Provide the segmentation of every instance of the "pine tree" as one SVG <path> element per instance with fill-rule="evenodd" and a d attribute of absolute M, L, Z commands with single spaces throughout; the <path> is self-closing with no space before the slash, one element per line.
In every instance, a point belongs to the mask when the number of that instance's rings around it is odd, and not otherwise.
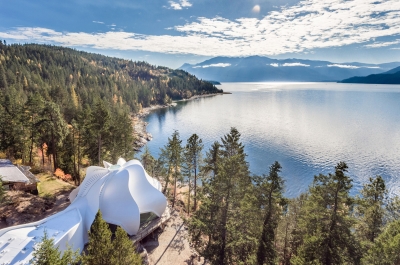
<path fill-rule="evenodd" d="M 34 144 L 38 141 L 39 133 L 39 127 L 46 121 L 43 118 L 44 103 L 42 98 L 39 94 L 35 94 L 28 97 L 28 101 L 26 103 L 24 107 L 24 114 L 23 119 L 25 120 L 26 126 L 29 136 L 29 164 L 32 164 L 33 158 Z"/>
<path fill-rule="evenodd" d="M 43 113 L 46 128 L 46 132 L 49 136 L 49 140 L 48 145 L 50 147 L 51 153 L 53 157 L 53 161 L 54 171 L 58 168 L 59 159 L 58 154 L 58 147 L 61 146 L 68 133 L 67 125 L 61 113 L 60 107 L 56 103 L 50 102 L 45 102 L 45 105 Z"/>
<path fill-rule="evenodd" d="M 68 265 L 76 263 L 80 260 L 79 250 L 73 252 L 69 246 L 65 252 L 61 255 L 59 248 L 54 246 L 54 239 L 48 238 L 47 231 L 44 231 L 44 235 L 40 243 L 39 247 L 34 250 L 33 255 L 32 253 L 33 259 L 29 262 L 33 265 Z"/>
<path fill-rule="evenodd" d="M 163 171 L 164 172 L 163 177 L 164 186 L 162 190 L 162 193 L 166 195 L 168 198 L 169 193 L 168 186 L 170 184 L 172 176 L 173 168 L 171 163 L 170 160 L 170 154 L 168 150 L 168 146 L 167 145 L 162 148 L 160 148 L 160 154 L 157 163 L 160 167 L 161 171 Z"/>
<path fill-rule="evenodd" d="M 176 198 L 177 182 L 181 177 L 182 156 L 182 151 L 183 149 L 181 145 L 182 141 L 180 138 L 179 133 L 176 129 L 172 135 L 172 138 L 168 138 L 167 149 L 166 149 L 168 154 L 169 162 L 169 167 L 172 168 L 174 177 L 174 196 L 172 204 L 172 207 L 174 207 Z"/>
<path fill-rule="evenodd" d="M 147 145 L 146 144 L 145 149 L 141 157 L 142 164 L 145 170 L 152 176 L 153 176 L 155 164 L 156 162 L 155 158 L 152 156 L 149 150 Z"/>
<path fill-rule="evenodd" d="M 1 62 L 0 60 L 0 90 L 3 89 L 7 89 L 8 87 L 7 81 L 4 68 L 2 63 Z"/>
<path fill-rule="evenodd" d="M 358 201 L 357 212 L 359 216 L 359 225 L 357 226 L 357 230 L 358 234 L 362 241 L 368 241 L 371 243 L 373 243 L 376 237 L 380 234 L 384 224 L 384 218 L 385 212 L 384 205 L 387 192 L 383 178 L 380 175 L 375 178 L 370 178 L 369 181 L 370 183 L 364 185 L 360 193 L 361 193 L 362 197 Z"/>
<path fill-rule="evenodd" d="M 259 208 L 264 210 L 262 214 L 263 218 L 262 232 L 258 243 L 257 262 L 259 265 L 268 264 L 275 264 L 277 258 L 275 246 L 275 232 L 278 225 L 278 221 L 282 213 L 282 207 L 286 203 L 283 197 L 284 181 L 278 174 L 281 170 L 281 166 L 277 161 L 270 167 L 269 176 L 255 177 L 256 187 L 259 204 Z"/>
<path fill-rule="evenodd" d="M 186 176 L 188 177 L 189 188 L 188 197 L 188 215 L 190 212 L 190 205 L 191 183 L 190 181 L 193 175 L 194 180 L 193 181 L 194 203 L 194 210 L 198 209 L 197 208 L 197 184 L 198 178 L 197 180 L 199 168 L 201 167 L 202 158 L 201 154 L 203 147 L 202 141 L 197 134 L 193 134 L 187 141 L 187 143 L 184 149 L 184 156 Z"/>
<path fill-rule="evenodd" d="M 98 165 L 101 165 L 102 161 L 102 155 L 104 152 L 104 148 L 103 143 L 107 137 L 110 132 L 109 128 L 111 120 L 110 113 L 107 103 L 103 102 L 102 100 L 98 100 L 90 114 L 90 124 L 89 131 L 88 140 L 92 142 L 89 153 L 92 160 L 95 161 L 95 157 L 97 156 Z"/>
<path fill-rule="evenodd" d="M 242 264 L 251 263 L 250 257 L 254 251 L 256 239 L 252 235 L 251 222 L 254 215 L 252 204 L 252 200 L 254 196 L 251 189 L 251 179 L 249 175 L 248 165 L 245 159 L 244 147 L 240 141 L 240 134 L 235 128 L 231 128 L 230 133 L 226 135 L 221 139 L 222 143 L 219 153 L 221 158 L 216 158 L 217 164 L 216 174 L 205 181 L 201 198 L 202 202 L 200 208 L 193 216 L 190 226 L 191 237 L 196 247 L 206 259 L 210 260 L 211 264 Z M 213 151 L 219 151 L 218 146 L 214 144 L 214 150 L 207 156 L 212 159 Z"/>
<path fill-rule="evenodd" d="M 134 246 L 132 242 L 129 238 L 124 230 L 119 226 L 116 231 L 115 237 L 112 243 L 112 254 L 111 261 L 110 265 L 141 265 L 142 261 L 139 254 L 135 252 Z"/>
<path fill-rule="evenodd" d="M 380 265 L 395 265 L 400 264 L 400 220 L 396 220 L 388 224 L 388 225 L 384 230 L 374 241 L 372 248 L 368 250 L 368 252 L 362 260 L 362 264 L 369 265 L 369 264 Z"/>
<path fill-rule="evenodd" d="M 111 264 L 112 251 L 113 253 L 111 238 L 112 234 L 109 228 L 107 223 L 103 219 L 100 210 L 97 213 L 93 223 L 89 232 L 89 241 L 86 254 L 83 257 L 84 264 L 89 265 L 107 265 Z"/>
<path fill-rule="evenodd" d="M 350 216 L 349 212 L 353 205 L 353 201 L 349 194 L 349 192 L 352 187 L 352 180 L 344 174 L 347 170 L 347 166 L 344 162 L 340 162 L 335 168 L 335 174 L 323 175 L 315 176 L 313 183 L 309 190 L 309 194 L 303 208 L 303 212 L 299 221 L 299 225 L 303 231 L 302 245 L 300 247 L 296 256 L 293 260 L 293 264 L 322 264 L 326 265 L 341 264 L 359 264 L 361 255 L 359 246 L 354 236 L 351 231 L 355 221 Z"/>
<path fill-rule="evenodd" d="M 292 264 L 291 259 L 297 252 L 297 250 L 301 244 L 301 240 L 304 235 L 302 234 L 298 224 L 303 205 L 306 198 L 306 194 L 301 194 L 299 197 L 289 200 L 287 205 L 284 209 L 282 218 L 279 222 L 276 231 L 276 246 L 279 258 L 279 264 L 286 265 Z"/>
<path fill-rule="evenodd" d="M 218 169 L 218 165 L 221 159 L 221 149 L 220 151 L 221 144 L 217 141 L 212 144 L 210 151 L 206 153 L 205 163 L 204 166 L 202 170 L 204 171 L 205 175 L 210 175 L 213 179 L 217 175 Z"/>

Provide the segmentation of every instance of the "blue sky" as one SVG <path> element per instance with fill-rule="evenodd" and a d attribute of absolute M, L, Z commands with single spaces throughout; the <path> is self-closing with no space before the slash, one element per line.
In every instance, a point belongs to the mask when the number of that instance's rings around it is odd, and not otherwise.
<path fill-rule="evenodd" d="M 157 65 L 163 65 L 176 68 L 185 63 L 197 63 L 214 56 L 242 56 L 259 55 L 274 58 L 295 58 L 327 60 L 340 63 L 355 61 L 373 63 L 400 61 L 400 0 L 394 0 L 214 0 L 138 0 L 134 1 L 120 0 L 111 1 L 101 0 L 66 0 L 62 1 L 34 0 L 2 0 L 0 11 L 0 39 L 4 39 L 9 43 L 43 43 L 66 46 L 82 50 L 135 60 L 144 60 Z"/>

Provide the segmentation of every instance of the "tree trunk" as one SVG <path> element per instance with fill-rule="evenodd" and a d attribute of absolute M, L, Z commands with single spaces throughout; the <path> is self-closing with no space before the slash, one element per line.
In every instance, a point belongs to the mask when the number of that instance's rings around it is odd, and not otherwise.
<path fill-rule="evenodd" d="M 53 128 L 51 129 L 52 145 L 53 160 L 54 172 L 58 167 L 57 162 L 56 149 L 55 144 L 56 146 L 55 140 Z"/>
<path fill-rule="evenodd" d="M 31 132 L 31 142 L 29 156 L 29 162 L 30 166 L 32 163 L 32 159 L 33 145 L 33 137 L 34 139 L 33 133 L 33 129 L 34 129 L 32 125 Z M 32 117 L 32 124 L 33 122 L 33 115 Z"/>
<path fill-rule="evenodd" d="M 167 190 L 168 185 L 169 183 L 171 171 L 171 167 L 168 168 L 167 177 L 165 183 L 165 185 L 162 192 L 167 196 L 165 197 L 168 197 Z"/>
<path fill-rule="evenodd" d="M 196 198 L 197 194 L 197 165 L 195 168 L 194 186 L 194 211 L 198 210 L 197 209 L 197 196 Z"/>
<path fill-rule="evenodd" d="M 45 159 L 44 154 L 44 147 L 43 146 L 44 144 L 41 145 L 42 159 L 42 164 L 44 170 Z"/>
<path fill-rule="evenodd" d="M 283 254 L 283 261 L 285 265 L 290 264 L 287 255 L 288 257 L 287 251 L 287 247 L 288 241 L 287 243 L 288 236 L 288 232 L 289 222 L 288 220 L 286 225 L 285 232 L 284 245 Z"/>
<path fill-rule="evenodd" d="M 81 135 L 79 132 L 78 139 L 78 156 L 77 171 L 78 185 L 80 185 L 80 160 L 81 162 L 80 153 L 80 149 L 81 139 Z"/>
<path fill-rule="evenodd" d="M 272 187 L 268 195 L 268 212 L 267 212 L 264 220 L 262 234 L 260 240 L 258 249 L 257 254 L 257 260 L 259 265 L 263 265 L 267 255 L 266 251 L 265 246 L 268 242 L 267 241 L 267 233 L 268 233 L 272 232 L 267 230 L 269 230 L 267 226 L 270 224 L 272 215 Z M 268 260 L 267 264 L 270 264 L 270 260 Z"/>
<path fill-rule="evenodd" d="M 73 127 L 72 130 L 72 141 L 73 155 L 74 171 L 74 179 L 75 185 L 77 185 L 77 181 L 76 166 L 76 161 L 75 144 L 75 131 Z"/>
<path fill-rule="evenodd" d="M 229 179 L 228 188 L 226 200 L 226 206 L 224 210 L 222 224 L 222 241 L 219 258 L 219 263 L 217 263 L 222 265 L 225 264 L 225 258 L 227 234 L 227 224 L 229 207 L 230 203 L 230 198 L 231 184 L 230 177 Z"/>
<path fill-rule="evenodd" d="M 176 198 L 176 194 L 177 180 L 177 167 L 175 167 L 175 171 L 174 174 L 175 172 L 174 177 L 175 175 L 174 180 L 174 196 L 173 201 L 172 208 L 174 208 Z"/>

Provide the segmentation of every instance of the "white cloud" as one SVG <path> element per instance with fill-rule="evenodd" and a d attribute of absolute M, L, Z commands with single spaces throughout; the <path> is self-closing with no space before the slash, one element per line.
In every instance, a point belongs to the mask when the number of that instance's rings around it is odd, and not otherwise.
<path fill-rule="evenodd" d="M 270 65 L 274 67 L 279 67 L 279 64 L 277 63 L 271 63 Z"/>
<path fill-rule="evenodd" d="M 379 38 L 400 36 L 400 7 L 399 0 L 378 1 L 374 0 L 302 0 L 296 6 L 283 7 L 276 11 L 272 11 L 262 18 L 242 18 L 231 20 L 222 17 L 208 18 L 201 17 L 196 21 L 177 26 L 172 29 L 174 34 L 152 35 L 137 34 L 133 32 L 105 32 L 101 33 L 69 32 L 59 32 L 49 29 L 20 27 L 0 32 L 0 38 L 11 39 L 19 41 L 47 43 L 73 47 L 81 46 L 99 49 L 138 50 L 166 53 L 173 53 L 192 54 L 208 56 L 237 56 L 264 55 L 268 56 L 289 53 L 305 52 L 318 48 L 338 47 L 355 44 L 385 47 L 378 43 L 366 44 Z M 187 8 L 191 3 L 186 0 L 169 1 L 171 8 L 180 9 Z"/>
<path fill-rule="evenodd" d="M 192 5 L 189 1 L 185 0 L 181 0 L 180 3 L 181 6 L 184 7 L 191 7 Z"/>
<path fill-rule="evenodd" d="M 169 9 L 180 10 L 184 8 L 182 7 L 190 7 L 193 5 L 187 0 L 181 0 L 178 2 L 170 1 L 168 2 L 170 5 Z"/>
<path fill-rule="evenodd" d="M 300 67 L 298 66 L 303 67 L 309 67 L 310 65 L 300 63 L 296 62 L 298 63 L 285 63 L 281 66 L 286 67 Z"/>
<path fill-rule="evenodd" d="M 94 23 L 100 24 L 104 24 L 104 22 L 98 21 L 91 21 Z"/>
<path fill-rule="evenodd" d="M 169 1 L 170 7 L 172 9 L 177 10 L 181 10 L 182 8 L 180 4 L 173 1 Z"/>
<path fill-rule="evenodd" d="M 370 44 L 364 45 L 364 47 L 371 48 L 376 48 L 385 47 L 393 45 L 398 44 L 400 43 L 400 39 L 396 39 L 398 40 L 387 42 L 377 42 Z"/>
<path fill-rule="evenodd" d="M 217 63 L 215 64 L 211 64 L 207 65 L 197 66 L 191 67 L 194 68 L 201 68 L 216 67 L 228 67 L 232 65 L 229 63 Z"/>
<path fill-rule="evenodd" d="M 334 64 L 330 64 L 332 65 L 326 65 L 329 67 L 336 67 L 340 68 L 355 69 L 360 68 L 360 67 L 352 65 L 335 64 Z"/>

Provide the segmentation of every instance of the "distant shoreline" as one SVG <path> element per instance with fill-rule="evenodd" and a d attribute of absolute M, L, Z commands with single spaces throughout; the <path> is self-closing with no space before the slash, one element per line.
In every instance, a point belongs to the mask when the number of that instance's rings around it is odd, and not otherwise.
<path fill-rule="evenodd" d="M 216 93 L 192 96 L 191 98 L 178 100 L 174 100 L 172 103 L 164 105 L 156 104 L 158 105 L 152 105 L 148 107 L 143 108 L 140 112 L 132 116 L 132 125 L 134 129 L 134 135 L 135 139 L 133 149 L 136 151 L 140 151 L 142 147 L 144 147 L 147 143 L 147 142 L 152 140 L 152 135 L 147 131 L 147 127 L 148 123 L 144 121 L 144 118 L 152 112 L 158 109 L 173 107 L 177 106 L 177 102 L 187 101 L 194 100 L 199 98 L 208 97 L 227 94 L 233 94 L 230 92 L 223 92 L 221 93 Z"/>

